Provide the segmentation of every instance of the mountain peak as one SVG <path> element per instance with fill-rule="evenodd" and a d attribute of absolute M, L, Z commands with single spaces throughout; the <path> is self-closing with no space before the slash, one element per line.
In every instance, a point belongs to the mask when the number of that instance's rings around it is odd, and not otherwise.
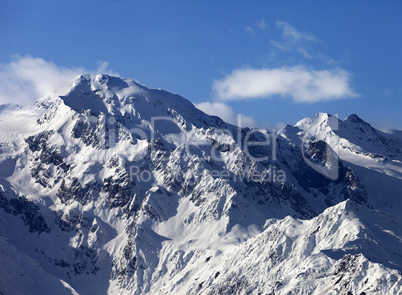
<path fill-rule="evenodd" d="M 103 74 L 93 75 L 84 74 L 77 77 L 74 81 L 72 86 L 64 96 L 60 96 L 65 105 L 77 112 L 81 112 L 84 110 L 89 110 L 96 115 L 103 114 L 114 117 L 119 121 L 126 119 L 137 124 L 145 120 L 151 123 L 154 118 L 174 118 L 182 122 L 188 122 L 188 127 L 195 126 L 226 126 L 222 120 L 209 116 L 198 109 L 189 101 L 179 95 L 158 89 L 150 89 L 130 79 L 112 76 Z"/>
<path fill-rule="evenodd" d="M 315 115 L 313 117 L 326 119 L 334 115 L 324 112 L 320 112 Z"/>
<path fill-rule="evenodd" d="M 352 114 L 348 116 L 345 120 L 345 121 L 355 123 L 364 123 L 368 124 L 363 120 L 356 114 Z"/>
<path fill-rule="evenodd" d="M 79 112 L 84 109 L 99 113 L 98 112 L 115 114 L 119 113 L 123 114 L 129 111 L 140 110 L 144 112 L 149 112 L 149 107 L 166 109 L 175 106 L 186 108 L 195 108 L 189 101 L 182 97 L 159 89 L 149 89 L 130 79 L 112 76 L 104 74 L 93 75 L 85 74 L 77 77 L 74 81 L 72 87 L 68 90 L 66 94 L 60 97 L 69 107 Z"/>
<path fill-rule="evenodd" d="M 329 126 L 334 124 L 334 118 L 337 123 L 337 117 L 332 115 L 328 113 L 320 113 L 322 112 L 318 113 L 312 117 L 305 118 L 297 122 L 295 126 L 300 128 L 301 129 L 305 130 L 313 128 L 320 126 Z"/>

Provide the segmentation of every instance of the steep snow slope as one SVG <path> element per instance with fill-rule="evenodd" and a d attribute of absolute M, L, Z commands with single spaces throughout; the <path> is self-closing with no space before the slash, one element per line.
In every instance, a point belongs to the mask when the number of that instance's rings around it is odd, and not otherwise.
<path fill-rule="evenodd" d="M 398 254 L 402 242 L 401 237 L 400 220 L 393 216 L 388 216 L 381 212 L 368 209 L 351 201 L 345 201 L 326 210 L 318 216 L 310 220 L 298 220 L 289 216 L 280 220 L 268 220 L 262 232 L 233 248 L 225 254 L 211 248 L 209 259 L 197 262 L 196 277 L 197 279 L 182 286 L 180 281 L 162 289 L 161 294 L 180 292 L 183 289 L 190 289 L 191 293 L 212 294 L 287 294 L 291 293 L 304 294 L 345 294 L 350 291 L 354 294 L 370 294 L 374 293 L 387 294 L 399 294 L 402 287 L 401 266 L 402 258 Z M 192 259 L 186 266 L 191 269 Z M 379 240 L 384 241 L 382 245 L 377 244 Z M 174 264 L 167 265 L 174 269 Z"/>
<path fill-rule="evenodd" d="M 226 294 L 241 293 L 286 294 L 292 291 L 307 294 L 360 292 L 386 294 L 397 294 L 401 288 L 401 236 L 398 214 L 402 192 L 401 137 L 376 130 L 353 114 L 343 121 L 325 113 L 302 120 L 295 126 L 287 126 L 278 134 L 270 131 L 236 127 L 203 113 L 182 97 L 159 90 L 148 89 L 130 80 L 103 75 L 78 77 L 64 96 L 43 99 L 31 106 L 1 106 L 0 114 L 0 249 L 5 255 L 0 256 L 0 293 L 43 294 L 50 288 L 59 293 L 77 294 Z"/>
<path fill-rule="evenodd" d="M 401 207 L 402 189 L 402 142 L 400 137 L 395 134 L 388 134 L 374 128 L 369 124 L 360 119 L 357 115 L 351 115 L 344 120 L 340 120 L 334 116 L 321 113 L 313 117 L 304 119 L 297 123 L 295 127 L 286 127 L 280 132 L 283 137 L 292 136 L 294 141 L 300 141 L 305 143 L 311 139 L 325 141 L 336 153 L 338 157 L 342 160 L 358 174 L 360 181 L 371 198 L 371 204 L 376 208 L 398 214 Z"/>

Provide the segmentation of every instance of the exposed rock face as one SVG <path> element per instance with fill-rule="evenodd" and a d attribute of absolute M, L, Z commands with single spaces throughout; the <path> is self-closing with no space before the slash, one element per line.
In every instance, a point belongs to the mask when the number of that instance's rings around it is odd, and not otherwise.
<path fill-rule="evenodd" d="M 50 234 L 51 230 L 43 216 L 41 214 L 38 205 L 24 197 L 14 197 L 9 199 L 0 192 L 0 208 L 4 210 L 4 212 L 11 215 L 18 216 L 23 220 L 25 226 L 27 226 L 30 233 L 41 233 L 46 232 Z"/>

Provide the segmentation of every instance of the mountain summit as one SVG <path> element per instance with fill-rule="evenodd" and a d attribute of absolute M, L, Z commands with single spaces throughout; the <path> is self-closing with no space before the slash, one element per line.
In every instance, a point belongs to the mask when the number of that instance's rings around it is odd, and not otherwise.
<path fill-rule="evenodd" d="M 343 120 L 329 114 L 321 113 L 284 128 L 278 133 L 269 130 L 236 127 L 197 109 L 186 99 L 162 90 L 149 89 L 131 80 L 104 75 L 80 75 L 65 95 L 24 107 L 0 106 L 0 243 L 0 294 L 301 294 L 399 294 L 402 289 L 402 235 L 400 214 L 402 190 L 402 162 L 401 137 L 377 130 L 354 114 Z"/>
<path fill-rule="evenodd" d="M 146 108 L 142 110 L 145 114 L 148 110 L 149 105 L 163 104 L 190 110 L 195 107 L 189 101 L 177 95 L 172 94 L 162 90 L 153 89 L 149 89 L 129 79 L 121 78 L 101 74 L 96 76 L 86 75 L 81 75 L 75 79 L 73 85 L 68 91 L 65 96 L 61 96 L 65 103 L 73 109 L 77 111 L 84 109 L 90 109 L 94 112 L 99 112 L 115 114 L 122 114 L 128 106 L 140 107 L 144 104 L 148 104 Z"/>

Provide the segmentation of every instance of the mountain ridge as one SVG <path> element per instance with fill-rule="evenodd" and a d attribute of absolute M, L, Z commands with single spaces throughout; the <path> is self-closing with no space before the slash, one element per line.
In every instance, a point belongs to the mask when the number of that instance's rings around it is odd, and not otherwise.
<path fill-rule="evenodd" d="M 41 100 L 32 106 L 0 108 L 0 209 L 0 249 L 8 263 L 14 262 L 16 267 L 0 266 L 0 292 L 34 294 L 35 279 L 28 282 L 24 278 L 33 277 L 32 268 L 18 262 L 28 257 L 38 266 L 37 277 L 54 277 L 52 285 L 68 294 L 167 294 L 239 294 L 243 293 L 285 294 L 299 289 L 301 294 L 319 294 L 325 289 L 329 292 L 358 292 L 374 293 L 381 289 L 396 295 L 401 289 L 401 262 L 399 258 L 402 234 L 396 225 L 401 222 L 397 216 L 401 205 L 402 169 L 398 136 L 381 132 L 351 114 L 345 121 L 324 113 L 300 121 L 294 126 L 287 126 L 277 133 L 264 129 L 239 128 L 198 110 L 188 100 L 161 90 L 151 90 L 131 80 L 103 75 L 78 77 L 65 95 Z M 36 294 L 43 293 L 44 287 L 39 279 Z M 302 272 L 303 264 L 309 271 Z M 368 275 L 377 271 L 379 276 Z M 308 231 L 308 244 L 304 238 Z"/>

